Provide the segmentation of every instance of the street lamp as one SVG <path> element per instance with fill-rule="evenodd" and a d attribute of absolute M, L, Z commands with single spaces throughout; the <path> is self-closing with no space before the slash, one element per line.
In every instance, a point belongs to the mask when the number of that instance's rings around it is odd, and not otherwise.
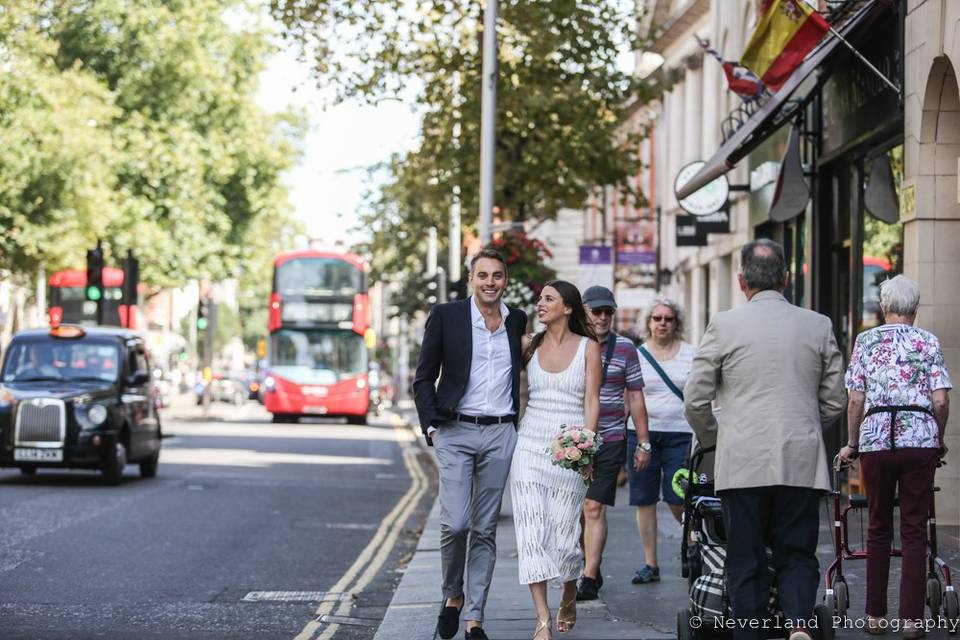
<path fill-rule="evenodd" d="M 491 241 L 491 225 L 494 194 L 495 164 L 495 131 L 497 72 L 496 38 L 497 0 L 486 0 L 484 18 L 482 72 L 481 134 L 480 182 L 479 205 L 479 229 L 481 242 L 485 245 Z"/>

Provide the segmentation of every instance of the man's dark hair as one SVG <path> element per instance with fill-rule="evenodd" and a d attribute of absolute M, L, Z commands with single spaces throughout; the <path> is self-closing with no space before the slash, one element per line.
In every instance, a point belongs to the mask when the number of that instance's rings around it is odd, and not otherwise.
<path fill-rule="evenodd" d="M 501 253 L 495 249 L 487 247 L 483 249 L 471 259 L 470 266 L 470 273 L 473 273 L 476 265 L 479 260 L 485 258 L 496 260 L 500 262 L 503 266 L 504 274 L 507 275 L 507 264 L 505 259 Z"/>
<path fill-rule="evenodd" d="M 743 246 L 741 253 L 741 271 L 748 288 L 759 290 L 775 290 L 780 291 L 783 287 L 786 274 L 786 266 L 783 247 L 778 243 L 766 238 L 752 241 Z"/>

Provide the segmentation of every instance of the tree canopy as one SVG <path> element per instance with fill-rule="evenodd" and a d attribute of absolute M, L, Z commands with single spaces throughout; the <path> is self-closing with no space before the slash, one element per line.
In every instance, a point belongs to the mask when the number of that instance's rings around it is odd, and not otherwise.
<path fill-rule="evenodd" d="M 413 100 L 424 113 L 418 148 L 391 160 L 389 184 L 372 196 L 362 224 L 373 231 L 370 252 L 375 273 L 412 275 L 421 271 L 425 227 L 436 226 L 445 239 L 448 211 L 455 188 L 459 190 L 465 229 L 476 223 L 478 206 L 483 3 L 468 0 L 270 0 L 275 16 L 284 23 L 287 36 L 301 43 L 304 55 L 313 61 L 319 81 L 337 87 L 339 97 L 376 102 L 400 97 Z M 581 208 L 593 184 L 617 185 L 622 193 L 637 197 L 634 178 L 639 167 L 637 133 L 618 130 L 631 102 L 658 96 L 665 81 L 659 74 L 641 80 L 616 64 L 623 52 L 638 50 L 635 14 L 615 0 L 507 0 L 499 3 L 497 133 L 495 203 L 503 220 L 523 221 L 553 219 L 561 208 Z"/>
<path fill-rule="evenodd" d="M 0 268 L 22 274 L 33 274 L 42 265 L 51 270 L 82 265 L 85 250 L 102 237 L 110 261 L 117 262 L 129 247 L 141 258 L 141 280 L 157 287 L 178 285 L 189 279 L 235 277 L 251 246 L 262 248 L 283 237 L 291 222 L 287 195 L 279 176 L 297 160 L 296 140 L 302 125 L 295 115 L 269 116 L 253 101 L 259 72 L 271 48 L 268 33 L 257 27 L 232 26 L 224 14 L 242 5 L 238 0 L 64 0 L 40 2 L 13 0 L 0 8 L 0 135 L 5 147 L 0 163 Z"/>

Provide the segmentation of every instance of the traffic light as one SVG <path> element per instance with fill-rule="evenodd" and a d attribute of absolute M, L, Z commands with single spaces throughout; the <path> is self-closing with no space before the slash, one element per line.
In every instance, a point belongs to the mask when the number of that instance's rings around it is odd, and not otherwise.
<path fill-rule="evenodd" d="M 425 300 L 428 306 L 432 306 L 433 304 L 442 303 L 447 301 L 447 291 L 448 285 L 445 271 L 441 266 L 437 268 L 433 275 L 425 275 L 423 279 L 424 294 Z"/>
<path fill-rule="evenodd" d="M 128 249 L 126 257 L 123 262 L 123 279 L 121 313 L 121 325 L 131 329 L 136 329 L 136 317 L 138 301 L 139 267 L 139 261 L 133 254 L 132 250 Z"/>
<path fill-rule="evenodd" d="M 208 328 L 210 319 L 210 298 L 201 295 L 198 306 L 197 321 L 196 326 L 199 331 L 204 331 Z"/>
<path fill-rule="evenodd" d="M 86 299 L 95 302 L 100 306 L 104 291 L 103 284 L 103 276 L 104 260 L 101 242 L 98 240 L 96 248 L 87 251 Z"/>
<path fill-rule="evenodd" d="M 98 241 L 95 249 L 88 250 L 87 255 L 86 300 L 95 303 L 96 307 L 95 316 L 95 320 L 97 325 L 103 324 L 103 303 L 104 290 L 103 279 L 104 259 L 101 241 Z"/>

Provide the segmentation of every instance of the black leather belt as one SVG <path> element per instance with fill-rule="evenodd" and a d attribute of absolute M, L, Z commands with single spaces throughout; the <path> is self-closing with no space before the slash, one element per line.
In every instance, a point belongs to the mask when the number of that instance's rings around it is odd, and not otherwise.
<path fill-rule="evenodd" d="M 463 422 L 479 425 L 488 425 L 508 423 L 513 423 L 515 419 L 514 415 L 501 416 L 474 416 L 458 413 L 455 417 L 456 420 Z"/>
<path fill-rule="evenodd" d="M 916 405 L 897 405 L 895 406 L 875 406 L 870 408 L 866 413 L 864 417 L 865 418 L 878 413 L 887 413 L 891 414 L 890 427 L 890 440 L 891 450 L 896 450 L 895 431 L 896 420 L 898 412 L 910 412 L 925 413 L 935 418 L 931 409 Z"/>

